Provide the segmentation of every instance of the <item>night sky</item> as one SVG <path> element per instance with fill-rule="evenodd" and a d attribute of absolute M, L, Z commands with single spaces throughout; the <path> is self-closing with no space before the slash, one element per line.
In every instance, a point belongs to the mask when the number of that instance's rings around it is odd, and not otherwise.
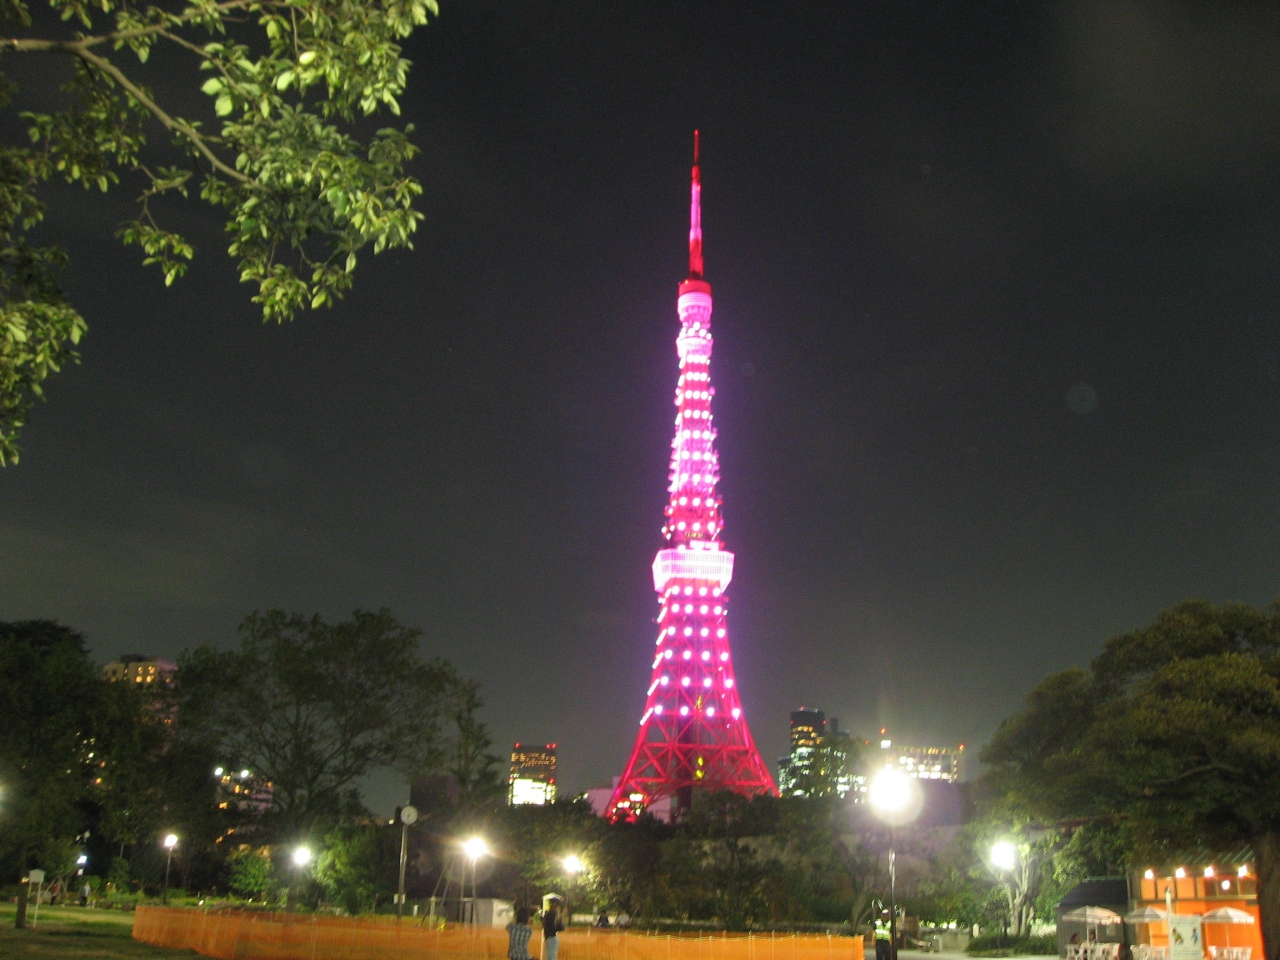
<path fill-rule="evenodd" d="M 979 746 L 1044 674 L 1088 661 L 1107 638 L 1190 596 L 1269 603 L 1280 581 L 1280 6 L 1111 0 L 1069 3 L 442 2 L 442 16 L 407 45 L 414 65 L 404 115 L 417 126 L 425 219 L 413 251 L 364 258 L 346 302 L 283 327 L 265 326 L 236 277 L 217 215 L 190 207 L 182 220 L 199 249 L 192 273 L 169 290 L 111 237 L 133 198 L 53 191 L 49 231 L 70 246 L 67 291 L 91 322 L 81 365 L 54 380 L 25 433 L 23 462 L 0 473 L 0 619 L 55 617 L 84 630 L 101 662 L 127 651 L 171 656 L 200 643 L 230 643 L 245 612 L 275 606 L 334 617 L 382 605 L 425 631 L 424 647 L 481 680 L 499 753 L 517 739 L 560 743 L 562 787 L 580 791 L 621 772 L 638 725 L 656 632 L 650 561 L 659 545 L 677 376 L 675 288 L 685 274 L 691 130 L 702 128 L 706 273 L 716 292 L 714 378 L 729 548 L 737 553 L 729 628 L 748 719 L 771 767 L 784 748 L 788 710 L 818 705 L 860 734 L 886 724 L 898 739 Z M 369 800 L 386 808 L 404 791 L 382 781 Z"/>

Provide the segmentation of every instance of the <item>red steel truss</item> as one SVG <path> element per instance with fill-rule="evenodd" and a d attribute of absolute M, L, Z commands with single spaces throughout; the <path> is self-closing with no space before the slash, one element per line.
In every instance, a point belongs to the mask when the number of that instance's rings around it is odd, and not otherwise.
<path fill-rule="evenodd" d="M 659 628 L 651 683 L 632 755 L 606 809 L 611 818 L 633 818 L 659 801 L 667 801 L 672 816 L 688 808 L 694 789 L 726 789 L 745 794 L 777 794 L 775 784 L 754 743 L 739 698 L 728 641 L 726 589 L 732 577 L 734 555 L 722 548 L 722 502 L 716 491 L 719 476 L 711 403 L 714 393 L 710 376 L 712 288 L 703 278 L 698 137 L 695 130 L 690 236 L 690 276 L 679 286 L 678 307 L 681 329 L 676 341 L 680 362 L 668 505 L 663 533 L 665 544 L 653 563 L 654 583 L 660 603 Z"/>

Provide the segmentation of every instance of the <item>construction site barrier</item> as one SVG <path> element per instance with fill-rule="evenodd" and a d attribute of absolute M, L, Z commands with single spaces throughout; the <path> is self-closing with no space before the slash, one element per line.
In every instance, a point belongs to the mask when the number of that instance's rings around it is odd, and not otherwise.
<path fill-rule="evenodd" d="M 429 925 L 419 920 L 384 918 L 351 918 L 298 914 L 239 911 L 211 911 L 143 906 L 136 910 L 132 938 L 157 946 L 189 950 L 224 960 L 506 960 L 507 944 L 506 930 L 455 925 Z M 560 960 L 863 960 L 863 938 L 825 935 L 758 934 L 651 934 L 628 931 L 587 929 L 561 932 Z M 540 937 L 536 932 L 529 949 L 534 957 L 542 956 Z"/>

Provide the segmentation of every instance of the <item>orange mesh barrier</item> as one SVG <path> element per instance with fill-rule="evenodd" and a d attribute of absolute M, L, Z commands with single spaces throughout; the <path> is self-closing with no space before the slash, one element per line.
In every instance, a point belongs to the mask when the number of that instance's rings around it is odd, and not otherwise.
<path fill-rule="evenodd" d="M 435 929 L 414 918 L 397 923 L 393 918 L 345 918 L 295 914 L 236 911 L 217 912 L 140 906 L 135 915 L 133 939 L 159 946 L 191 950 L 221 960 L 471 960 L 505 960 L 507 941 L 505 930 L 448 925 Z M 804 935 L 745 934 L 655 935 L 632 932 L 587 930 L 561 933 L 560 960 L 863 960 L 862 938 Z M 542 954 L 540 938 L 536 933 L 529 947 L 534 957 Z"/>

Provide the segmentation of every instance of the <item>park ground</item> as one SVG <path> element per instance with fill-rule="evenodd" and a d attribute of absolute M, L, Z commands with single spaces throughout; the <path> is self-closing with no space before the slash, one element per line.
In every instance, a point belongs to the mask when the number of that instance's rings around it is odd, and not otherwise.
<path fill-rule="evenodd" d="M 13 928 L 14 904 L 0 902 L 0 957 L 4 960 L 61 960 L 68 957 L 86 960 L 194 960 L 200 956 L 191 951 L 160 948 L 137 942 L 131 938 L 133 914 L 129 912 L 65 907 L 41 907 L 37 927 L 19 931 Z M 919 960 L 973 960 L 963 954 L 923 954 L 911 952 L 906 956 Z"/>
<path fill-rule="evenodd" d="M 15 930 L 13 926 L 15 907 L 13 903 L 0 903 L 0 956 L 5 960 L 48 960 L 80 957 L 84 960 L 196 960 L 199 955 L 191 951 L 160 948 L 137 942 L 131 938 L 133 914 L 129 912 L 68 907 L 41 907 L 38 924 L 34 929 Z"/>

